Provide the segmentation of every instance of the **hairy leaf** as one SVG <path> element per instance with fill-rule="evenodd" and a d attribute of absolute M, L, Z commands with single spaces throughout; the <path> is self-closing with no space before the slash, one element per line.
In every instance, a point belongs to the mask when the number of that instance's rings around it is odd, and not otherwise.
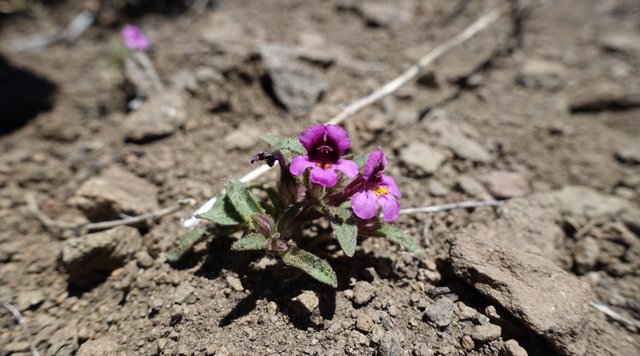
<path fill-rule="evenodd" d="M 266 237 L 261 234 L 257 233 L 251 233 L 234 242 L 231 247 L 231 250 L 238 251 L 265 250 L 268 245 L 268 241 Z"/>
<path fill-rule="evenodd" d="M 354 156 L 353 160 L 357 165 L 359 169 L 362 169 L 365 165 L 368 158 L 368 156 L 366 155 L 359 155 L 355 157 Z"/>
<path fill-rule="evenodd" d="M 200 242 L 209 237 L 209 228 L 198 228 L 191 231 L 184 236 L 181 240 L 178 246 L 177 246 L 166 253 L 166 257 L 169 262 L 176 262 L 180 260 L 194 245 Z"/>
<path fill-rule="evenodd" d="M 261 139 L 269 144 L 274 150 L 279 151 L 291 153 L 298 155 L 306 154 L 306 151 L 299 141 L 295 139 L 283 136 L 276 135 L 270 134 L 261 135 Z"/>
<path fill-rule="evenodd" d="M 420 248 L 413 238 L 409 235 L 403 230 L 393 226 L 387 225 L 377 230 L 377 233 L 400 245 L 406 249 L 412 252 L 416 252 L 420 250 Z"/>
<path fill-rule="evenodd" d="M 232 226 L 241 224 L 243 220 L 236 210 L 226 194 L 219 196 L 213 207 L 207 212 L 201 215 L 197 215 L 198 218 L 204 219 L 212 222 L 222 226 Z"/>
<path fill-rule="evenodd" d="M 282 254 L 283 262 L 288 265 L 299 269 L 310 275 L 312 277 L 321 282 L 329 285 L 333 287 L 337 287 L 337 277 L 335 272 L 327 262 L 319 257 L 304 250 L 293 248 Z"/>
<path fill-rule="evenodd" d="M 282 199 L 278 193 L 274 188 L 267 184 L 257 184 L 249 187 L 253 189 L 258 189 L 266 193 L 273 205 L 275 209 L 277 214 L 281 213 L 284 209 L 284 203 Z"/>
<path fill-rule="evenodd" d="M 351 218 L 351 214 L 349 210 L 342 207 L 330 207 L 329 211 L 332 215 L 329 220 L 332 228 L 338 240 L 340 246 L 347 256 L 352 257 L 355 253 L 358 231 L 357 227 Z"/>
<path fill-rule="evenodd" d="M 253 228 L 253 222 L 252 215 L 255 213 L 265 213 L 262 208 L 249 193 L 245 185 L 238 181 L 231 181 L 227 186 L 227 195 L 231 203 L 242 219 L 246 223 Z"/>
<path fill-rule="evenodd" d="M 304 206 L 302 203 L 296 203 L 291 206 L 287 208 L 278 221 L 276 225 L 276 230 L 279 232 L 283 232 L 286 227 L 298 216 L 302 210 Z"/>

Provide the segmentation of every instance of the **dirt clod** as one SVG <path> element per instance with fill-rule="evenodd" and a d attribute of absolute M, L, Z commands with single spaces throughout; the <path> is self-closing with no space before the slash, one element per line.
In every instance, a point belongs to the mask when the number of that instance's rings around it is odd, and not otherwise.
<path fill-rule="evenodd" d="M 358 306 L 363 306 L 370 302 L 376 295 L 375 289 L 370 283 L 363 281 L 357 281 L 353 289 L 353 303 Z"/>
<path fill-rule="evenodd" d="M 76 285 L 86 285 L 102 279 L 117 268 L 122 266 L 133 257 L 133 255 L 142 247 L 142 239 L 137 229 L 125 226 L 119 226 L 103 232 L 94 233 L 64 241 L 62 248 L 61 259 L 62 267 L 67 271 L 69 282 Z"/>
<path fill-rule="evenodd" d="M 124 128 L 125 139 L 136 142 L 145 142 L 149 140 L 165 137 L 174 133 L 186 123 L 186 117 L 185 102 L 183 96 L 177 91 L 167 91 L 154 96 L 142 105 L 140 109 L 131 114 L 125 119 Z"/>
<path fill-rule="evenodd" d="M 425 310 L 424 318 L 428 321 L 439 327 L 446 327 L 451 323 L 451 319 L 453 315 L 454 303 L 448 298 L 444 297 L 440 297 L 434 302 L 428 305 Z"/>

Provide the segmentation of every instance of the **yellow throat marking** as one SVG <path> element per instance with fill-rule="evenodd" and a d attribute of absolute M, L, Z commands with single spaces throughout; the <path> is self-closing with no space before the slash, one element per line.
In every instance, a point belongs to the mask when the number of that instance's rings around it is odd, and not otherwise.
<path fill-rule="evenodd" d="M 377 197 L 379 197 L 381 196 L 389 193 L 389 190 L 384 187 L 380 186 L 379 186 L 374 189 L 374 193 L 375 193 Z"/>

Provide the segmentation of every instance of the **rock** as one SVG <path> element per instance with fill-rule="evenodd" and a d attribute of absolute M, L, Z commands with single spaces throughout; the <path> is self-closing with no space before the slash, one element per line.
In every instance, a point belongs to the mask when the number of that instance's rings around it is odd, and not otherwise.
<path fill-rule="evenodd" d="M 539 89 L 555 90 L 562 85 L 562 75 L 566 69 L 561 64 L 541 59 L 528 59 L 523 65 L 518 74 L 516 79 L 517 83 L 525 87 Z"/>
<path fill-rule="evenodd" d="M 480 163 L 487 163 L 492 161 L 491 155 L 478 143 L 465 135 L 461 128 L 445 119 L 436 119 L 428 125 L 429 131 L 439 136 L 437 143 L 439 145 L 450 149 L 460 158 Z"/>
<path fill-rule="evenodd" d="M 14 305 L 18 310 L 23 311 L 30 309 L 35 309 L 44 302 L 45 298 L 44 293 L 40 290 L 33 290 L 18 294 Z"/>
<path fill-rule="evenodd" d="M 230 149 L 248 150 L 252 148 L 256 145 L 261 134 L 261 131 L 251 125 L 241 125 L 240 127 L 233 131 L 228 134 L 224 139 L 225 146 Z"/>
<path fill-rule="evenodd" d="M 187 281 L 183 281 L 182 283 L 175 288 L 174 295 L 174 303 L 179 304 L 191 304 L 197 302 L 197 297 L 194 295 L 195 291 L 194 287 Z"/>
<path fill-rule="evenodd" d="M 498 303 L 530 329 L 546 339 L 559 352 L 567 354 L 577 354 L 584 352 L 585 340 L 581 336 L 585 318 L 589 311 L 590 291 L 588 285 L 565 272 L 548 259 L 498 243 L 493 229 L 475 229 L 471 228 L 459 234 L 450 251 L 450 255 L 453 271 L 457 276 L 468 283 L 481 293 Z M 471 335 L 475 340 L 483 341 L 500 335 L 499 327 L 482 325 L 480 329 L 474 330 Z"/>
<path fill-rule="evenodd" d="M 475 179 L 466 175 L 462 175 L 457 180 L 457 184 L 461 190 L 465 193 L 469 195 L 480 199 L 487 200 L 491 199 L 491 195 L 487 191 L 482 184 Z"/>
<path fill-rule="evenodd" d="M 448 194 L 449 194 L 449 190 L 444 184 L 437 180 L 430 180 L 428 188 L 431 195 L 437 197 L 444 196 Z"/>
<path fill-rule="evenodd" d="M 380 27 L 388 27 L 397 28 L 407 24 L 411 21 L 412 13 L 409 7 L 401 1 L 392 3 L 381 1 L 365 1 L 359 8 L 360 14 L 369 26 Z"/>
<path fill-rule="evenodd" d="M 502 353 L 501 355 L 506 356 L 528 356 L 527 352 L 524 348 L 520 346 L 516 340 L 510 339 L 512 340 L 508 340 L 503 344 Z"/>
<path fill-rule="evenodd" d="M 475 318 L 478 313 L 476 309 L 470 307 L 459 301 L 456 305 L 456 314 L 460 320 L 470 320 L 474 318 Z"/>
<path fill-rule="evenodd" d="M 260 52 L 270 79 L 273 92 L 279 103 L 283 105 L 286 109 L 294 113 L 307 113 L 317 103 L 321 96 L 328 88 L 327 84 L 320 74 L 291 60 L 291 53 L 286 47 L 279 45 L 261 45 Z"/>
<path fill-rule="evenodd" d="M 186 112 L 184 99 L 181 93 L 177 91 L 166 91 L 152 97 L 142 105 L 139 109 L 128 116 L 124 124 L 125 136 L 128 141 L 137 142 L 143 142 L 171 135 L 184 125 L 186 121 Z"/>
<path fill-rule="evenodd" d="M 600 253 L 600 247 L 596 238 L 589 236 L 584 237 L 584 238 L 577 242 L 574 251 L 574 263 L 575 269 L 578 274 L 585 274 L 591 270 L 595 266 L 598 261 L 598 257 Z"/>
<path fill-rule="evenodd" d="M 133 258 L 134 254 L 142 248 L 142 239 L 137 229 L 126 226 L 119 226 L 106 231 L 94 233 L 67 240 L 62 243 L 61 263 L 68 276 L 69 282 L 74 285 L 83 286 L 100 281 L 114 270 L 120 267 Z"/>
<path fill-rule="evenodd" d="M 243 291 L 244 289 L 242 283 L 238 277 L 232 275 L 228 275 L 225 279 L 228 284 L 233 290 L 238 291 Z"/>
<path fill-rule="evenodd" d="M 374 327 L 374 323 L 371 317 L 367 312 L 363 311 L 359 311 L 357 315 L 356 322 L 356 329 L 364 333 L 368 333 L 372 331 Z"/>
<path fill-rule="evenodd" d="M 618 31 L 616 32 L 606 33 L 600 37 L 598 42 L 602 48 L 608 51 L 619 52 L 629 54 L 633 54 L 640 51 L 640 33 L 630 31 L 626 32 Z"/>
<path fill-rule="evenodd" d="M 128 82 L 132 85 L 137 96 L 146 98 L 150 98 L 156 95 L 161 91 L 163 86 L 158 77 L 153 70 L 153 65 L 147 56 L 134 52 L 124 60 L 124 75 Z"/>
<path fill-rule="evenodd" d="M 449 298 L 444 297 L 440 297 L 433 303 L 429 304 L 426 308 L 424 313 L 424 317 L 426 320 L 439 327 L 446 327 L 451 323 L 451 319 L 453 314 L 454 304 Z"/>
<path fill-rule="evenodd" d="M 419 142 L 413 142 L 401 150 L 400 155 L 400 160 L 414 175 L 421 176 L 434 174 L 445 160 L 446 159 L 445 155 L 426 144 Z"/>
<path fill-rule="evenodd" d="M 359 306 L 362 306 L 370 302 L 376 295 L 375 289 L 370 283 L 363 281 L 357 281 L 353 289 L 353 303 Z"/>
<path fill-rule="evenodd" d="M 119 218 L 121 214 L 132 215 L 140 215 L 158 209 L 158 204 L 156 199 L 157 189 L 153 184 L 117 166 L 112 166 L 97 177 L 91 178 L 82 184 L 70 202 L 84 212 L 90 220 L 107 220 Z"/>
<path fill-rule="evenodd" d="M 467 335 L 464 335 L 461 340 L 460 343 L 464 350 L 470 351 L 474 349 L 475 348 L 475 344 L 471 336 Z"/>
<path fill-rule="evenodd" d="M 9 354 L 13 354 L 21 352 L 25 352 L 29 350 L 30 346 L 28 342 L 24 341 L 15 341 L 7 344 L 3 346 L 3 353 L 6 352 Z"/>
<path fill-rule="evenodd" d="M 624 163 L 635 164 L 640 164 L 640 143 L 634 142 L 626 145 L 626 146 L 618 148 L 615 152 L 615 155 L 617 159 Z"/>
<path fill-rule="evenodd" d="M 154 263 L 154 259 L 152 258 L 146 250 L 141 250 L 143 251 L 140 251 L 135 254 L 135 258 L 137 262 L 139 267 L 144 268 L 148 268 L 152 267 Z"/>
<path fill-rule="evenodd" d="M 486 342 L 497 339 L 501 336 L 501 327 L 497 325 L 491 324 L 487 324 L 485 325 L 480 325 L 474 326 L 471 332 L 470 336 L 473 340 L 481 342 Z"/>
<path fill-rule="evenodd" d="M 310 313 L 314 311 L 318 307 L 319 303 L 319 299 L 314 291 L 305 291 L 293 299 L 298 301 L 304 308 L 305 313 Z"/>
<path fill-rule="evenodd" d="M 117 342 L 111 338 L 107 337 L 100 337 L 102 338 L 87 341 L 81 345 L 78 351 L 77 356 L 86 356 L 103 355 L 116 354 L 119 347 Z"/>
<path fill-rule="evenodd" d="M 636 90 L 627 89 L 615 84 L 604 82 L 591 85 L 583 85 L 570 95 L 568 102 L 569 104 L 569 110 L 571 113 L 592 112 L 626 110 L 640 107 L 640 92 Z"/>
<path fill-rule="evenodd" d="M 484 183 L 490 194 L 499 199 L 506 199 L 516 197 L 520 197 L 529 194 L 530 190 L 529 182 L 526 179 L 522 174 L 514 172 L 494 171 L 480 178 L 480 180 Z"/>

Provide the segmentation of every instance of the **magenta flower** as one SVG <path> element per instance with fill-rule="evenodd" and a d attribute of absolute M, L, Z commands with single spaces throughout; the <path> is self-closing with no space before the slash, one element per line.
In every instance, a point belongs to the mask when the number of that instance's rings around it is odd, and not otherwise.
<path fill-rule="evenodd" d="M 293 175 L 298 176 L 304 173 L 306 169 L 311 167 L 310 178 L 312 182 L 327 187 L 332 187 L 337 183 L 338 179 L 336 169 L 342 172 L 349 178 L 355 177 L 358 173 L 358 168 L 355 162 L 341 158 L 341 156 L 350 145 L 350 140 L 346 131 L 338 126 L 330 124 L 325 125 L 317 124 L 303 131 L 299 136 L 299 140 L 307 152 L 307 155 L 301 155 L 294 158 L 291 163 L 290 167 L 290 171 Z"/>
<path fill-rule="evenodd" d="M 121 33 L 125 44 L 127 48 L 134 50 L 146 50 L 150 48 L 150 41 L 139 27 L 131 24 L 126 24 L 122 29 Z"/>
<path fill-rule="evenodd" d="M 378 211 L 378 206 L 381 206 L 384 221 L 392 221 L 397 219 L 400 209 L 399 201 L 401 194 L 393 178 L 387 175 L 383 175 L 383 171 L 388 163 L 381 147 L 369 155 L 362 174 L 345 188 L 345 192 L 351 192 L 355 191 L 351 197 L 352 208 L 355 215 L 362 219 L 369 219 L 375 217 Z"/>

